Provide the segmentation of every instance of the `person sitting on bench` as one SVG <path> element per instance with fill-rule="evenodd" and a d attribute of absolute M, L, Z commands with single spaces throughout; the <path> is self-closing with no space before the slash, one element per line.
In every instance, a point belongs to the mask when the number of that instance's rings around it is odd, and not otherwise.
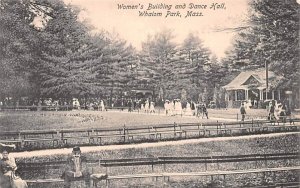
<path fill-rule="evenodd" d="M 0 187 L 3 188 L 28 188 L 28 187 L 27 183 L 14 173 L 17 169 L 17 166 L 15 160 L 15 158 L 11 156 L 9 156 L 10 151 L 16 146 L 12 145 L 9 145 L 1 144 L 0 142 L 0 148 L 2 156 L 0 156 Z"/>
<path fill-rule="evenodd" d="M 76 146 L 75 146 L 72 151 L 72 155 L 68 157 L 67 162 L 66 168 L 63 174 L 62 173 L 62 177 L 64 180 L 64 187 L 66 188 L 70 188 L 71 186 L 71 181 L 82 180 L 86 181 L 85 182 L 85 186 L 88 187 L 90 187 L 90 173 L 88 170 L 86 163 L 87 162 L 86 157 L 81 155 L 81 152 L 80 147 Z"/>

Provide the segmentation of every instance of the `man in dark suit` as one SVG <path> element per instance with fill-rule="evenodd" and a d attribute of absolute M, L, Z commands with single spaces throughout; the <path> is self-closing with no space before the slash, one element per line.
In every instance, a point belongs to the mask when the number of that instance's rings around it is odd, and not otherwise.
<path fill-rule="evenodd" d="M 87 188 L 90 187 L 90 173 L 88 170 L 86 162 L 87 162 L 86 157 L 81 155 L 81 152 L 80 147 L 77 146 L 73 148 L 72 155 L 68 157 L 67 162 L 67 164 L 64 172 L 62 176 L 63 179 L 64 177 L 64 187 L 66 188 L 70 188 L 71 186 L 71 181 L 82 180 L 84 180 Z"/>

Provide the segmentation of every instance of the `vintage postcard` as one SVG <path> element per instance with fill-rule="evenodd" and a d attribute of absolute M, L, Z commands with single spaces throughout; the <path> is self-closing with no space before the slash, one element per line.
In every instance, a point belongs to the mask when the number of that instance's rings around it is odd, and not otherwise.
<path fill-rule="evenodd" d="M 152 187 L 177 188 L 190 187 L 299 187 L 299 132 L 300 128 L 299 41 L 299 16 L 300 4 L 298 0 L 97 0 L 0 0 L 0 188 L 105 187 L 115 188 L 124 187 Z"/>

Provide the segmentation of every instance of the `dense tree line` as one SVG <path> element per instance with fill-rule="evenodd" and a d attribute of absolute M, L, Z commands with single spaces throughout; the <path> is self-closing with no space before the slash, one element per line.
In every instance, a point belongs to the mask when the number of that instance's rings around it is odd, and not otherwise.
<path fill-rule="evenodd" d="M 134 60 L 134 49 L 117 36 L 104 32 L 91 35 L 91 26 L 79 19 L 80 8 L 65 4 L 60 0 L 45 0 L 41 1 L 27 0 L 0 0 L 1 11 L 0 15 L 1 35 L 0 41 L 1 43 L 1 56 L 0 63 L 2 67 L 0 89 L 1 101 L 5 98 L 10 97 L 17 99 L 23 96 L 29 96 L 37 99 L 46 97 L 59 98 L 69 100 L 74 97 L 81 98 L 85 98 L 97 95 L 101 95 L 112 88 L 120 88 L 127 84 L 131 78 L 128 71 L 128 67 Z"/>
<path fill-rule="evenodd" d="M 9 97 L 16 99 L 25 96 L 35 99 L 46 97 L 58 98 L 69 100 L 74 97 L 83 98 L 122 95 L 124 91 L 130 91 L 131 87 L 143 84 L 154 89 L 158 99 L 162 100 L 178 98 L 205 101 L 215 100 L 221 102 L 224 97 L 220 87 L 228 83 L 240 70 L 264 67 L 266 61 L 272 70 L 283 76 L 286 87 L 295 87 L 299 76 L 299 4 L 294 0 L 290 1 L 280 0 L 257 0 L 250 2 L 249 26 L 238 33 L 232 50 L 227 52 L 227 57 L 220 61 L 203 45 L 203 41 L 196 35 L 191 32 L 181 44 L 173 43 L 175 36 L 171 30 L 164 30 L 149 37 L 142 44 L 142 50 L 138 52 L 130 45 L 116 34 L 103 31 L 96 34 L 91 34 L 92 27 L 86 22 L 79 19 L 80 8 L 66 4 L 60 0 L 0 0 L 0 80 L 0 100 Z"/>

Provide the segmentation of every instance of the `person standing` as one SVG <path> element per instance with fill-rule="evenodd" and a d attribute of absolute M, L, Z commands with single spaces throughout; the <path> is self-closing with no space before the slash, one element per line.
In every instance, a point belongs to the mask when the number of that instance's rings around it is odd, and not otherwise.
<path fill-rule="evenodd" d="M 101 111 L 105 111 L 105 107 L 104 102 L 102 99 L 100 102 Z"/>
<path fill-rule="evenodd" d="M 131 99 L 127 101 L 129 102 L 127 103 L 128 105 L 128 112 L 132 112 L 132 104 L 133 106 L 132 101 Z"/>
<path fill-rule="evenodd" d="M 145 113 L 148 113 L 150 108 L 149 102 L 148 99 L 147 99 L 144 106 Z"/>
<path fill-rule="evenodd" d="M 182 105 L 180 100 L 178 99 L 177 98 L 175 105 L 175 109 L 176 115 L 181 115 L 182 117 Z"/>
<path fill-rule="evenodd" d="M 245 119 L 246 111 L 244 105 L 244 103 L 242 103 L 240 108 L 240 112 L 242 116 L 242 121 L 246 120 Z"/>
<path fill-rule="evenodd" d="M 204 116 L 205 115 L 207 119 L 209 119 L 208 116 L 208 112 L 205 104 L 203 104 L 202 107 L 202 120 Z"/>
<path fill-rule="evenodd" d="M 153 106 L 155 106 L 154 102 L 151 101 L 150 104 L 150 106 L 149 111 L 151 115 L 152 112 L 155 113 L 155 107 Z"/>
<path fill-rule="evenodd" d="M 168 100 L 166 100 L 164 104 L 165 112 L 166 116 L 168 116 L 169 112 L 170 105 L 170 101 Z"/>
<path fill-rule="evenodd" d="M 191 103 L 189 102 L 187 102 L 185 111 L 185 115 L 192 116 L 193 114 L 191 107 Z"/>
<path fill-rule="evenodd" d="M 272 101 L 272 102 L 269 109 L 269 120 L 275 120 L 276 119 L 275 114 L 275 102 Z"/>

